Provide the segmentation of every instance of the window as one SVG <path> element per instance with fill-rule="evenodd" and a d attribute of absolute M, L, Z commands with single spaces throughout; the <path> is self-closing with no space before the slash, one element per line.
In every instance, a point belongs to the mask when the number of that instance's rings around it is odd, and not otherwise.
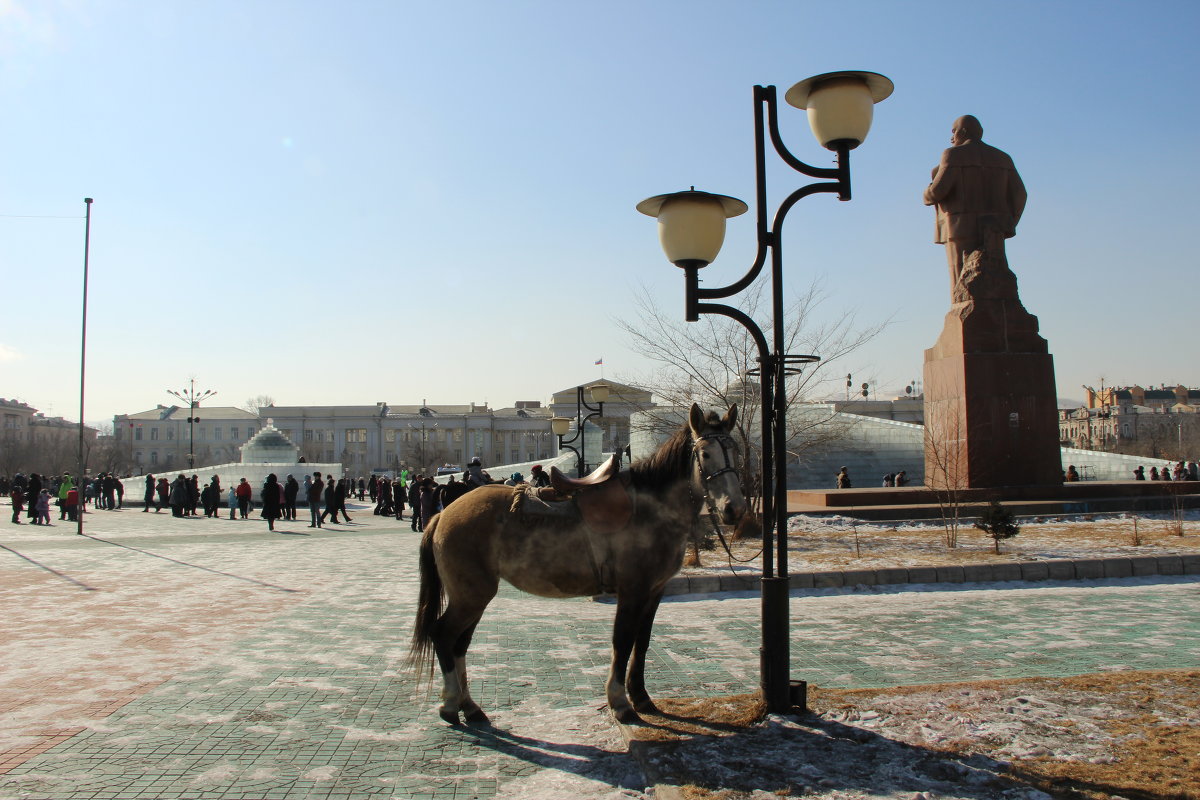
<path fill-rule="evenodd" d="M 174 436 L 174 430 L 169 427 L 166 431 L 166 440 L 173 440 Z"/>
<path fill-rule="evenodd" d="M 143 431 L 141 426 L 137 426 L 135 430 L 135 440 L 140 441 L 143 439 Z"/>
<path fill-rule="evenodd" d="M 509 463 L 519 463 L 521 460 L 519 456 L 519 451 L 515 449 L 511 451 L 511 459 Z"/>
<path fill-rule="evenodd" d="M 150 429 L 150 440 L 159 440 L 159 429 L 156 427 Z"/>
<path fill-rule="evenodd" d="M 384 441 L 388 443 L 395 443 L 397 436 L 396 438 L 397 431 L 394 429 L 389 429 L 384 431 Z"/>
<path fill-rule="evenodd" d="M 365 428 L 363 429 L 347 429 L 345 433 L 347 443 L 364 443 L 367 441 L 366 436 L 367 432 Z"/>
<path fill-rule="evenodd" d="M 305 430 L 303 436 L 304 441 L 308 442 L 312 442 L 314 439 L 314 431 L 310 430 Z"/>
<path fill-rule="evenodd" d="M 158 464 L 158 455 L 157 451 L 151 451 L 150 456 L 150 464 Z"/>
<path fill-rule="evenodd" d="M 248 438 L 253 436 L 256 430 L 254 426 L 249 426 L 247 430 L 246 434 Z"/>
<path fill-rule="evenodd" d="M 453 436 L 453 440 L 456 442 L 462 442 L 463 438 L 463 433 L 461 429 L 455 429 Z"/>
<path fill-rule="evenodd" d="M 213 441 L 220 441 L 222 437 L 221 434 L 222 429 L 219 427 L 214 427 L 213 432 Z"/>
<path fill-rule="evenodd" d="M 230 436 L 231 440 L 236 441 L 238 438 L 238 427 L 231 427 Z"/>

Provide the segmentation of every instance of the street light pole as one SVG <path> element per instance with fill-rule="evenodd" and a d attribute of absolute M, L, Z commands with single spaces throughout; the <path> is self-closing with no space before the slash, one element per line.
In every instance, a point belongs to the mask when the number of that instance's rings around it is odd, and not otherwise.
<path fill-rule="evenodd" d="M 782 226 L 793 205 L 808 195 L 833 192 L 841 200 L 851 199 L 849 152 L 867 138 L 874 105 L 891 94 L 893 83 L 884 76 L 867 72 L 838 72 L 816 76 L 794 85 L 784 96 L 790 105 L 808 110 L 809 123 L 820 145 L 837 153 L 836 168 L 813 167 L 797 159 L 784 145 L 778 128 L 776 86 L 754 87 L 757 233 L 757 256 L 743 278 L 723 288 L 699 287 L 699 270 L 716 259 L 724 238 L 725 220 L 748 211 L 746 203 L 731 197 L 692 190 L 651 197 L 638 204 L 638 211 L 658 219 L 660 240 L 669 260 L 685 272 L 685 320 L 695 322 L 701 314 L 719 314 L 735 320 L 747 330 L 757 346 L 759 368 L 751 373 L 760 376 L 763 504 L 762 641 L 760 656 L 760 683 L 769 712 L 787 712 L 793 705 L 790 676 L 787 546 L 787 490 L 786 379 L 820 357 L 785 353 L 783 290 Z M 772 341 L 747 313 L 728 305 L 701 301 L 732 297 L 753 285 L 766 265 L 768 253 L 771 257 Z M 776 209 L 772 225 L 767 224 L 766 141 L 768 134 L 778 156 L 795 171 L 820 180 L 793 191 Z"/>
<path fill-rule="evenodd" d="M 85 399 L 86 335 L 89 266 L 91 205 L 93 198 L 85 198 L 85 241 L 81 329 L 80 396 L 78 442 L 78 472 L 77 476 L 78 498 L 76 506 L 77 524 L 77 535 L 83 535 L 83 519 L 85 507 L 85 486 L 84 482 L 85 464 L 84 415 Z"/>
<path fill-rule="evenodd" d="M 576 454 L 576 476 L 582 478 L 587 468 L 586 459 L 586 439 L 584 435 L 584 425 L 594 417 L 603 417 L 603 405 L 610 395 L 611 388 L 608 384 L 601 382 L 588 387 L 581 386 L 577 387 L 576 434 L 569 439 L 563 439 L 569 429 L 571 419 L 566 417 L 555 417 L 551 419 L 552 432 L 559 437 L 559 449 L 569 449 Z M 597 403 L 597 407 L 590 406 L 584 399 L 585 388 L 589 392 L 593 401 Z M 581 413 L 585 409 L 591 412 L 586 417 Z M 579 440 L 579 449 L 570 444 Z"/>
<path fill-rule="evenodd" d="M 188 389 L 177 391 L 167 389 L 168 393 L 188 404 L 189 414 L 187 421 L 189 425 L 189 471 L 194 470 L 194 427 L 200 420 L 196 414 L 196 410 L 200 402 L 216 394 L 215 390 L 207 390 L 197 393 L 194 384 L 194 378 L 190 378 Z"/>

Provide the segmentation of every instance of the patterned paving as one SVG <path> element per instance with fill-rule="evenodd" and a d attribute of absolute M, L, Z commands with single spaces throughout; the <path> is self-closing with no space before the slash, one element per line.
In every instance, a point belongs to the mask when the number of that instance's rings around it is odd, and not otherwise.
<path fill-rule="evenodd" d="M 611 755 L 582 737 L 546 736 L 544 723 L 553 708 L 576 720 L 598 716 L 613 606 L 584 600 L 545 601 L 505 588 L 485 617 L 472 648 L 472 691 L 497 724 L 492 730 L 451 729 L 435 715 L 436 695 L 419 686 L 403 664 L 415 593 L 415 538 L 404 527 L 290 540 L 242 535 L 239 542 L 144 537 L 136 546 L 173 558 L 148 569 L 178 569 L 182 561 L 233 574 L 271 558 L 273 584 L 307 587 L 305 599 L 263 619 L 260 627 L 220 653 L 133 698 L 97 698 L 97 722 L 84 728 L 50 729 L 39 745 L 0 756 L 0 798 L 158 798 L 221 799 L 482 798 L 519 795 L 520 783 L 548 770 L 587 775 Z M 1200 579 L 1184 578 L 1014 589 L 805 594 L 792 597 L 793 675 L 823 686 L 864 687 L 1017 676 L 1075 674 L 1105 669 L 1195 666 L 1200 658 Z M 758 599 L 752 596 L 667 601 L 659 615 L 648 678 L 653 692 L 674 696 L 747 691 L 757 683 Z M 83 566 L 96 547 L 70 540 L 56 542 L 39 556 Z M 209 573 L 195 579 L 219 604 L 222 578 Z"/>

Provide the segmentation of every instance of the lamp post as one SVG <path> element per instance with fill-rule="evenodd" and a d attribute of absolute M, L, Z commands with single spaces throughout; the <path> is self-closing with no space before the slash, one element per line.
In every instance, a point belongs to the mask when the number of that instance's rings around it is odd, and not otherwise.
<path fill-rule="evenodd" d="M 843 202 L 851 197 L 849 152 L 865 140 L 873 114 L 873 105 L 889 96 L 894 88 L 890 79 L 872 72 L 838 72 L 819 75 L 797 83 L 786 92 L 785 100 L 794 107 L 807 109 L 810 126 L 820 145 L 837 153 L 836 168 L 813 167 L 796 158 L 783 143 L 778 127 L 776 86 L 754 87 L 757 238 L 757 254 L 747 273 L 736 282 L 720 288 L 699 287 L 699 270 L 714 261 L 723 243 L 726 219 L 748 211 L 746 203 L 731 197 L 692 190 L 650 197 L 637 205 L 637 210 L 658 219 L 659 238 L 668 259 L 685 272 L 685 320 L 695 322 L 702 313 L 727 316 L 745 327 L 757 346 L 761 392 L 762 479 L 763 493 L 762 641 L 760 653 L 760 682 L 767 708 L 774 713 L 785 712 L 793 706 L 789 673 L 788 579 L 786 528 L 786 377 L 800 373 L 804 365 L 820 361 L 818 356 L 785 353 L 784 335 L 782 226 L 793 205 L 808 195 L 833 192 Z M 735 296 L 753 284 L 765 267 L 769 251 L 771 258 L 772 308 L 772 342 L 749 315 L 736 307 L 706 301 Z M 777 207 L 773 221 L 768 225 L 766 178 L 766 136 L 783 162 L 802 174 L 821 180 L 796 189 Z"/>
<path fill-rule="evenodd" d="M 195 412 L 200 402 L 216 394 L 215 390 L 207 390 L 197 393 L 194 386 L 194 377 L 189 382 L 189 389 L 177 391 L 173 390 L 166 391 L 189 405 L 189 416 L 187 420 L 189 426 L 189 470 L 194 469 L 194 425 L 200 421 Z"/>
<path fill-rule="evenodd" d="M 77 535 L 83 535 L 83 519 L 85 507 L 85 469 L 86 465 L 84 423 L 86 351 L 86 334 L 90 240 L 90 223 L 92 198 L 85 198 L 85 247 L 83 269 L 81 332 L 80 389 L 80 402 L 77 459 L 78 463 L 77 484 L 78 488 L 77 515 Z"/>
<path fill-rule="evenodd" d="M 576 433 L 569 439 L 563 439 L 570 429 L 571 417 L 552 417 L 551 422 L 552 431 L 559 439 L 559 449 L 569 449 L 576 454 L 576 476 L 582 478 L 587 468 L 586 459 L 586 439 L 584 435 L 584 427 L 588 420 L 603 415 L 603 404 L 609 399 L 611 388 L 608 384 L 601 382 L 588 387 L 577 386 Z M 590 406 L 584 399 L 585 388 L 598 407 Z M 585 417 L 582 412 L 585 408 L 591 412 Z M 570 444 L 579 440 L 578 449 Z"/>

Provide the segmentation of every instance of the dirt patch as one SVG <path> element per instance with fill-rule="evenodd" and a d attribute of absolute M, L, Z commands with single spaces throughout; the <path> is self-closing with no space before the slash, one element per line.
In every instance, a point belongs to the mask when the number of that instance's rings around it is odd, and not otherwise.
<path fill-rule="evenodd" d="M 859 798 L 1066 798 L 1150 800 L 1200 799 L 1200 670 L 1097 673 L 1063 679 L 1043 678 L 947 684 L 878 690 L 810 690 L 811 713 L 797 716 L 764 716 L 758 695 L 661 701 L 663 714 L 647 718 L 648 725 L 632 731 L 652 772 L 665 783 L 681 786 L 688 800 L 740 800 L 777 797 Z"/>

